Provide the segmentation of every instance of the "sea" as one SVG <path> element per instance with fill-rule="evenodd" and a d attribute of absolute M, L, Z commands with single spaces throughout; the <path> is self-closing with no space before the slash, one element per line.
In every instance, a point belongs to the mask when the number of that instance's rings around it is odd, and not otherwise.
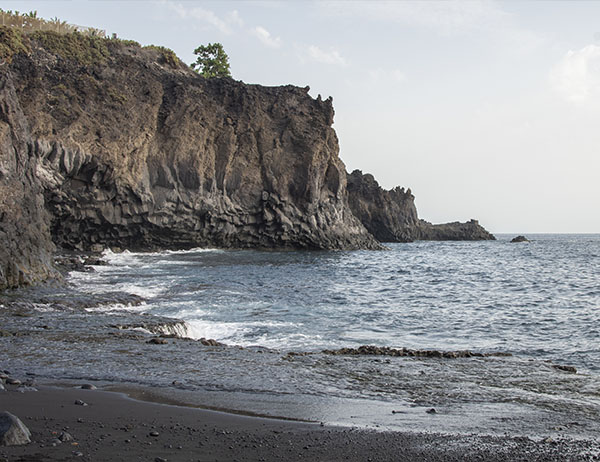
<path fill-rule="evenodd" d="M 47 286 L 7 293 L 0 298 L 2 369 L 50 383 L 92 383 L 114 390 L 142 389 L 172 402 L 235 412 L 378 430 L 388 430 L 590 438 L 600 435 L 600 235 L 530 234 L 528 243 L 510 243 L 511 235 L 497 235 L 497 241 L 396 243 L 383 251 L 274 251 L 199 249 L 145 253 L 104 251 L 105 265 L 92 266 L 93 271 L 68 273 L 67 285 Z M 356 354 L 362 345 L 435 352 L 412 356 L 327 353 L 344 348 Z M 162 334 L 165 344 L 147 343 Z M 447 354 L 469 350 L 474 355 Z"/>

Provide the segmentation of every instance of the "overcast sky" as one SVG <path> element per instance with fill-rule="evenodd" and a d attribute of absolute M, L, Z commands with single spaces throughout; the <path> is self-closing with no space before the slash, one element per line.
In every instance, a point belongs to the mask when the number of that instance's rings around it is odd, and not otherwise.
<path fill-rule="evenodd" d="M 476 218 L 493 233 L 600 232 L 600 2 L 514 2 L 470 1 L 466 2 L 352 1 L 110 1 L 88 0 L 66 1 L 2 1 L 2 9 L 35 10 L 44 18 L 58 17 L 71 23 L 100 28 L 124 38 L 170 47 L 187 63 L 194 61 L 193 49 L 202 43 L 221 42 L 230 58 L 233 77 L 251 84 L 311 86 L 311 95 L 333 96 L 336 113 L 334 126 L 340 140 L 340 155 L 349 171 L 357 168 L 373 174 L 386 189 L 399 185 L 412 188 L 420 216 L 435 223 Z"/>

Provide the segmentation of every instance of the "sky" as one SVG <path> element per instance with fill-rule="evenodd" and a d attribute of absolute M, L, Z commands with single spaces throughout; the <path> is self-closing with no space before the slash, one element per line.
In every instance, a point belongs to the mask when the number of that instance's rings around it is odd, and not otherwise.
<path fill-rule="evenodd" d="M 435 223 L 474 219 L 494 233 L 600 233 L 600 1 L 503 2 L 481 0 L 432 2 L 422 1 L 194 1 L 190 0 L 124 1 L 99 0 L 35 1 L 2 1 L 3 10 L 37 11 L 40 16 L 98 28 L 141 43 L 168 46 L 186 63 L 195 62 L 194 48 L 210 42 L 221 42 L 230 58 L 232 78 L 253 84 L 310 86 L 312 96 L 332 97 L 336 113 L 334 126 L 340 141 L 340 156 L 349 171 L 359 169 L 372 174 L 386 190 L 397 185 L 412 189 L 420 217 Z"/>

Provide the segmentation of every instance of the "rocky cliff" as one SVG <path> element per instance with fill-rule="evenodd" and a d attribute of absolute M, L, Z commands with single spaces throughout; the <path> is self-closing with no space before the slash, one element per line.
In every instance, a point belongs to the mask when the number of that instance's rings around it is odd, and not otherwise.
<path fill-rule="evenodd" d="M 52 253 L 54 249 L 48 228 L 49 216 L 44 207 L 43 192 L 37 177 L 38 159 L 30 154 L 30 134 L 27 121 L 19 105 L 12 79 L 4 72 L 0 76 L 0 289 L 29 284 L 57 275 L 52 264 Z"/>
<path fill-rule="evenodd" d="M 307 88 L 250 86 L 230 79 L 203 79 L 161 48 L 143 48 L 136 44 L 73 34 L 60 35 L 48 32 L 17 36 L 20 46 L 8 55 L 3 47 L 0 103 L 1 115 L 0 240 L 11 243 L 0 253 L 0 287 L 15 285 L 32 273 L 32 280 L 45 278 L 52 272 L 48 260 L 53 242 L 62 248 L 84 250 L 100 246 L 141 249 L 211 246 L 243 248 L 368 249 L 382 248 L 352 213 L 347 203 L 345 166 L 338 157 L 338 141 L 332 126 L 334 113 L 331 101 L 311 98 Z"/>
<path fill-rule="evenodd" d="M 0 28 L 0 289 L 33 283 L 56 275 L 51 258 L 55 247 L 83 251 L 113 247 L 140 250 L 210 246 L 229 248 L 327 249 L 382 249 L 378 241 L 409 241 L 417 239 L 472 239 L 482 228 L 475 224 L 431 225 L 418 219 L 411 190 L 384 191 L 371 176 L 355 172 L 348 177 L 338 154 L 338 141 L 332 126 L 334 113 L 331 100 L 309 97 L 308 88 L 249 85 L 229 79 L 204 79 L 178 60 L 172 51 L 159 47 L 142 47 L 134 42 L 106 39 L 74 33 L 35 32 L 27 35 L 17 30 Z"/>
<path fill-rule="evenodd" d="M 359 218 L 370 233 L 382 242 L 410 242 L 416 240 L 492 240 L 496 238 L 484 229 L 475 219 L 464 223 L 432 224 L 424 220 L 419 219 L 411 190 L 398 187 L 391 190 L 384 190 L 371 174 L 363 174 L 360 170 L 356 170 L 347 176 L 347 185 L 350 207 L 355 216 Z"/>

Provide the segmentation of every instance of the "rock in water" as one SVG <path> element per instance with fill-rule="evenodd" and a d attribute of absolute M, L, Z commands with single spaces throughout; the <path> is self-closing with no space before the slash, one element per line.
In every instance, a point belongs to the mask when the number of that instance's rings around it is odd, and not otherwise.
<path fill-rule="evenodd" d="M 23 445 L 31 442 L 31 434 L 28 428 L 23 424 L 19 418 L 10 413 L 5 411 L 6 412 L 0 412 L 0 445 L 5 446 Z"/>
<path fill-rule="evenodd" d="M 511 243 L 530 242 L 525 236 L 521 235 L 517 236 L 511 240 Z"/>

